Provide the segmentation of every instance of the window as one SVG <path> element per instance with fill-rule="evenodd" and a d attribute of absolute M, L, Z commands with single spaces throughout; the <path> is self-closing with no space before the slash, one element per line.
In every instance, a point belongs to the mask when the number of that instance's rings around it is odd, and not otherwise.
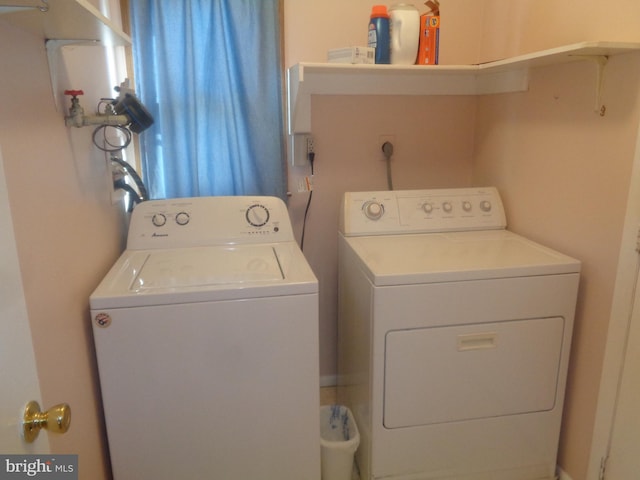
<path fill-rule="evenodd" d="M 140 136 L 141 161 L 144 177 L 151 198 L 169 198 L 212 195 L 272 195 L 284 197 L 286 188 L 285 177 L 280 28 L 280 0 L 129 0 L 136 92 L 155 119 L 154 125 Z"/>

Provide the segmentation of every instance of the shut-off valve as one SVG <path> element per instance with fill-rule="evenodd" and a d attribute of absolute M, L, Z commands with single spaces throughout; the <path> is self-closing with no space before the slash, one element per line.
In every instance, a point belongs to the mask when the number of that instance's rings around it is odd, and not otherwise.
<path fill-rule="evenodd" d="M 85 115 L 83 107 L 80 104 L 79 97 L 85 93 L 81 90 L 65 90 L 64 94 L 71 97 L 71 106 L 69 109 L 69 115 L 65 117 L 65 124 L 69 127 L 79 127 L 95 125 L 117 126 L 129 128 L 133 133 L 140 133 L 152 125 L 154 121 L 151 115 L 133 93 L 126 93 L 122 94 L 108 105 L 105 113 L 101 113 L 93 115 Z"/>

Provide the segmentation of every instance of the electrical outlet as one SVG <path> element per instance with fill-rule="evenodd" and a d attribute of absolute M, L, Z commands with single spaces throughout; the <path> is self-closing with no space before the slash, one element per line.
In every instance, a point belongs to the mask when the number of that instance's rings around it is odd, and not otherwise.
<path fill-rule="evenodd" d="M 304 133 L 302 134 L 296 134 L 290 135 L 289 150 L 291 165 L 295 167 L 309 166 L 309 159 L 308 154 L 315 151 L 313 136 L 309 133 Z"/>

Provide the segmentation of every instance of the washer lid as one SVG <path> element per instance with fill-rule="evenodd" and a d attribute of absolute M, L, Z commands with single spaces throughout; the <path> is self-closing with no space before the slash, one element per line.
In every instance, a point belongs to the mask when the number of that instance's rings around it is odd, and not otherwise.
<path fill-rule="evenodd" d="M 305 258 L 295 242 L 269 244 L 216 246 L 143 250 L 126 250 L 114 265 L 90 297 L 91 309 L 117 308 L 226 300 L 245 299 L 314 293 L 318 292 L 318 283 Z"/>
<path fill-rule="evenodd" d="M 282 281 L 284 277 L 273 247 L 261 245 L 241 247 L 225 246 L 204 247 L 181 250 L 168 250 L 151 252 L 131 285 L 130 290 L 136 292 L 150 291 L 155 289 L 180 288 Z"/>
<path fill-rule="evenodd" d="M 372 236 L 344 238 L 363 264 L 364 270 L 374 285 L 381 286 L 512 277 L 580 272 L 580 262 L 574 259 L 533 242 L 506 230 L 488 230 L 484 231 Z"/>

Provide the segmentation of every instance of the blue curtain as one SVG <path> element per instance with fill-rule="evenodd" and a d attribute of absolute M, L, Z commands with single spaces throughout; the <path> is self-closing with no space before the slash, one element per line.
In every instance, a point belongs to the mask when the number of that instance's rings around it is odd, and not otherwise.
<path fill-rule="evenodd" d="M 168 198 L 216 195 L 266 195 L 285 196 L 285 170 L 283 136 L 282 90 L 280 62 L 280 20 L 278 0 L 129 0 L 133 42 L 136 93 L 154 117 L 155 125 L 140 135 L 143 173 L 151 198 Z"/>

